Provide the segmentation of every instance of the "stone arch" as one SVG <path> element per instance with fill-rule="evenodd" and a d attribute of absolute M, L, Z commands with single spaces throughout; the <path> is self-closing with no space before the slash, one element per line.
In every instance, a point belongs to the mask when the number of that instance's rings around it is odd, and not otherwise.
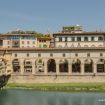
<path fill-rule="evenodd" d="M 93 60 L 91 59 L 86 59 L 84 62 L 84 72 L 87 73 L 92 73 L 93 71 Z"/>
<path fill-rule="evenodd" d="M 41 59 L 37 59 L 35 62 L 35 66 L 37 70 L 36 71 L 37 73 L 44 72 L 44 63 L 43 59 L 39 58 Z"/>
<path fill-rule="evenodd" d="M 68 72 L 68 61 L 66 59 L 62 59 L 61 61 L 60 59 L 59 66 L 59 71 L 62 72 Z"/>
<path fill-rule="evenodd" d="M 79 72 L 80 74 L 81 70 L 81 61 L 78 59 L 74 59 L 72 62 L 72 72 L 77 73 Z"/>
<path fill-rule="evenodd" d="M 47 45 L 45 44 L 44 43 L 43 48 L 47 48 Z"/>
<path fill-rule="evenodd" d="M 103 59 L 99 59 L 97 63 L 97 72 L 100 73 L 105 72 L 105 60 Z"/>
<path fill-rule="evenodd" d="M 32 61 L 28 59 L 24 60 L 24 72 L 32 72 Z"/>
<path fill-rule="evenodd" d="M 12 63 L 13 71 L 14 72 L 20 72 L 20 63 L 18 59 L 13 59 Z"/>
<path fill-rule="evenodd" d="M 48 72 L 56 72 L 56 63 L 54 59 L 49 59 L 47 62 L 47 68 Z"/>

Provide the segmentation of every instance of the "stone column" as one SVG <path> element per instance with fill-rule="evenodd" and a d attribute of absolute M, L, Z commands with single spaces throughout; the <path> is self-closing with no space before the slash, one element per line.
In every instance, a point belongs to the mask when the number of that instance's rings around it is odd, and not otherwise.
<path fill-rule="evenodd" d="M 81 61 L 81 75 L 84 75 L 84 63 L 85 62 Z"/>
<path fill-rule="evenodd" d="M 24 71 L 24 59 L 21 59 L 20 62 L 20 74 L 23 75 Z"/>
<path fill-rule="evenodd" d="M 93 73 L 96 74 L 97 74 L 97 63 L 95 61 L 93 64 Z"/>
<path fill-rule="evenodd" d="M 47 68 L 47 61 L 49 60 L 45 59 L 44 62 L 44 73 L 46 76 L 48 72 L 46 71 L 48 71 Z"/>
<path fill-rule="evenodd" d="M 59 75 L 60 74 L 59 69 L 59 60 L 56 60 L 56 74 Z"/>
<path fill-rule="evenodd" d="M 71 75 L 72 73 L 72 62 L 70 61 L 68 61 L 68 74 Z"/>
<path fill-rule="evenodd" d="M 32 59 L 32 74 L 35 74 L 35 61 L 36 60 Z"/>

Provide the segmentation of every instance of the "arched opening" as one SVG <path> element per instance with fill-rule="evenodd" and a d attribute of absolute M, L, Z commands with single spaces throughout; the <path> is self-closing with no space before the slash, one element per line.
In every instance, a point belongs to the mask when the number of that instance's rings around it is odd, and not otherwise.
<path fill-rule="evenodd" d="M 43 48 L 47 48 L 47 45 L 45 44 L 44 43 Z"/>
<path fill-rule="evenodd" d="M 48 72 L 56 72 L 56 63 L 54 59 L 49 59 L 47 62 L 47 68 Z"/>
<path fill-rule="evenodd" d="M 93 71 L 93 61 L 90 59 L 86 59 L 84 63 L 84 72 L 87 73 L 92 73 Z"/>
<path fill-rule="evenodd" d="M 24 63 L 24 72 L 32 72 L 32 62 L 29 60 L 25 60 Z"/>
<path fill-rule="evenodd" d="M 65 59 L 61 60 L 60 59 L 59 66 L 59 71 L 62 72 L 68 72 L 68 61 Z"/>
<path fill-rule="evenodd" d="M 73 59 L 72 66 L 72 72 L 76 73 L 80 73 L 81 71 L 81 61 L 79 59 L 75 59 L 74 61 Z"/>
<path fill-rule="evenodd" d="M 20 63 L 18 59 L 14 59 L 12 62 L 13 72 L 20 72 Z"/>
<path fill-rule="evenodd" d="M 44 72 L 44 61 L 41 59 L 37 59 L 35 63 L 36 71 L 37 73 Z"/>
<path fill-rule="evenodd" d="M 99 61 L 97 63 L 97 72 L 100 73 L 105 72 L 105 60 L 103 59 L 99 59 Z"/>

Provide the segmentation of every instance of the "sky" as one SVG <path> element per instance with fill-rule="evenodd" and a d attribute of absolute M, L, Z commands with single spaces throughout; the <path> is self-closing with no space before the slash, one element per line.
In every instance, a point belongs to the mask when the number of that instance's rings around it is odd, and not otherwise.
<path fill-rule="evenodd" d="M 0 0 L 0 33 L 3 33 L 13 31 L 18 29 L 21 30 L 32 30 L 43 33 L 47 33 L 49 32 L 51 33 L 61 31 L 63 26 L 69 26 L 76 25 L 78 24 L 83 26 L 84 31 L 93 31 L 100 30 L 105 31 L 105 0 Z"/>

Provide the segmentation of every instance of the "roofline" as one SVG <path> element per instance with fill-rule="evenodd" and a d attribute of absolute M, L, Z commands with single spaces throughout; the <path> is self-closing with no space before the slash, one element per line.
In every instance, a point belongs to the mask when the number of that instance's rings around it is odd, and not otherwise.
<path fill-rule="evenodd" d="M 0 36 L 11 36 L 15 35 L 22 36 L 20 35 L 26 36 L 30 36 L 28 35 L 32 36 L 33 35 L 38 36 L 35 34 L 0 34 Z"/>
<path fill-rule="evenodd" d="M 100 35 L 105 34 L 105 32 L 87 32 L 75 33 L 67 33 L 62 32 L 58 33 L 53 33 L 53 35 L 92 35 L 90 34 L 95 35 Z"/>

